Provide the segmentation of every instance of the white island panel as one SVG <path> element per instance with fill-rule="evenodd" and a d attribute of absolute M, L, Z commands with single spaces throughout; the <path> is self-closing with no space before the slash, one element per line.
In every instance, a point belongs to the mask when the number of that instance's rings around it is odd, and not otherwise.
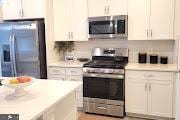
<path fill-rule="evenodd" d="M 13 97 L 12 92 L 13 94 L 14 90 L 7 88 L 3 86 L 0 87 L 0 114 L 19 114 L 20 116 L 20 120 L 34 120 L 38 119 L 43 120 L 76 120 L 76 105 L 75 98 L 76 100 L 75 90 L 78 86 L 82 84 L 81 82 L 67 81 L 44 80 L 39 80 L 37 79 L 32 85 L 26 88 L 27 93 L 25 96 L 19 97 Z"/>

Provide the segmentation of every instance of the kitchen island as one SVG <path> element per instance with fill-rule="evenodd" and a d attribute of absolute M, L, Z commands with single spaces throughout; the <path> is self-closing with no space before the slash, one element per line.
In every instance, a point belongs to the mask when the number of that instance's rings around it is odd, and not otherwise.
<path fill-rule="evenodd" d="M 76 120 L 76 95 L 75 90 L 78 86 L 82 84 L 81 82 L 67 81 L 46 80 L 44 80 L 36 79 L 32 85 L 24 89 L 27 91 L 26 95 L 20 97 L 16 97 L 11 94 L 15 91 L 12 89 L 6 88 L 5 86 L 1 86 L 0 89 L 0 114 L 19 114 L 19 120 Z"/>

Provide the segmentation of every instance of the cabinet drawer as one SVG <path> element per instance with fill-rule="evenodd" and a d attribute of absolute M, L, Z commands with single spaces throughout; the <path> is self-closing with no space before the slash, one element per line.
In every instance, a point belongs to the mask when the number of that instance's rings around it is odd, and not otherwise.
<path fill-rule="evenodd" d="M 82 69 L 80 68 L 66 68 L 66 75 L 82 75 Z"/>
<path fill-rule="evenodd" d="M 126 76 L 126 78 L 134 78 L 143 79 L 147 79 L 162 80 L 173 80 L 173 72 L 160 72 L 146 71 L 135 71 L 127 70 L 125 74 Z"/>
<path fill-rule="evenodd" d="M 66 80 L 71 81 L 82 81 L 82 76 L 66 76 Z"/>
<path fill-rule="evenodd" d="M 48 79 L 57 80 L 65 80 L 65 75 L 48 75 Z"/>
<path fill-rule="evenodd" d="M 57 74 L 65 75 L 65 68 L 55 67 L 48 67 L 48 74 L 54 74 L 59 75 Z"/>

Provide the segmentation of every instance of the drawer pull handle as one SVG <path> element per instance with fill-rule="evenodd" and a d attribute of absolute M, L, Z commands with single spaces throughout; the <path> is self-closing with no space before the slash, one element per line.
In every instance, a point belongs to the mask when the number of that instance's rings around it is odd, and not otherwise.
<path fill-rule="evenodd" d="M 147 83 L 145 83 L 145 91 L 147 91 Z"/>
<path fill-rule="evenodd" d="M 106 110 L 107 108 L 99 106 L 96 108 Z"/>
<path fill-rule="evenodd" d="M 151 91 L 151 84 L 149 84 L 149 91 Z"/>

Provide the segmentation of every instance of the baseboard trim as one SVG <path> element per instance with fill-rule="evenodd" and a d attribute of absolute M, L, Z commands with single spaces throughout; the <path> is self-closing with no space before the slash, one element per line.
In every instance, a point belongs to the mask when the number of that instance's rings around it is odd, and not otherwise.
<path fill-rule="evenodd" d="M 130 117 L 143 118 L 153 120 L 175 120 L 175 118 L 171 118 L 161 117 L 148 115 L 139 114 L 133 113 L 126 113 L 126 116 Z"/>

